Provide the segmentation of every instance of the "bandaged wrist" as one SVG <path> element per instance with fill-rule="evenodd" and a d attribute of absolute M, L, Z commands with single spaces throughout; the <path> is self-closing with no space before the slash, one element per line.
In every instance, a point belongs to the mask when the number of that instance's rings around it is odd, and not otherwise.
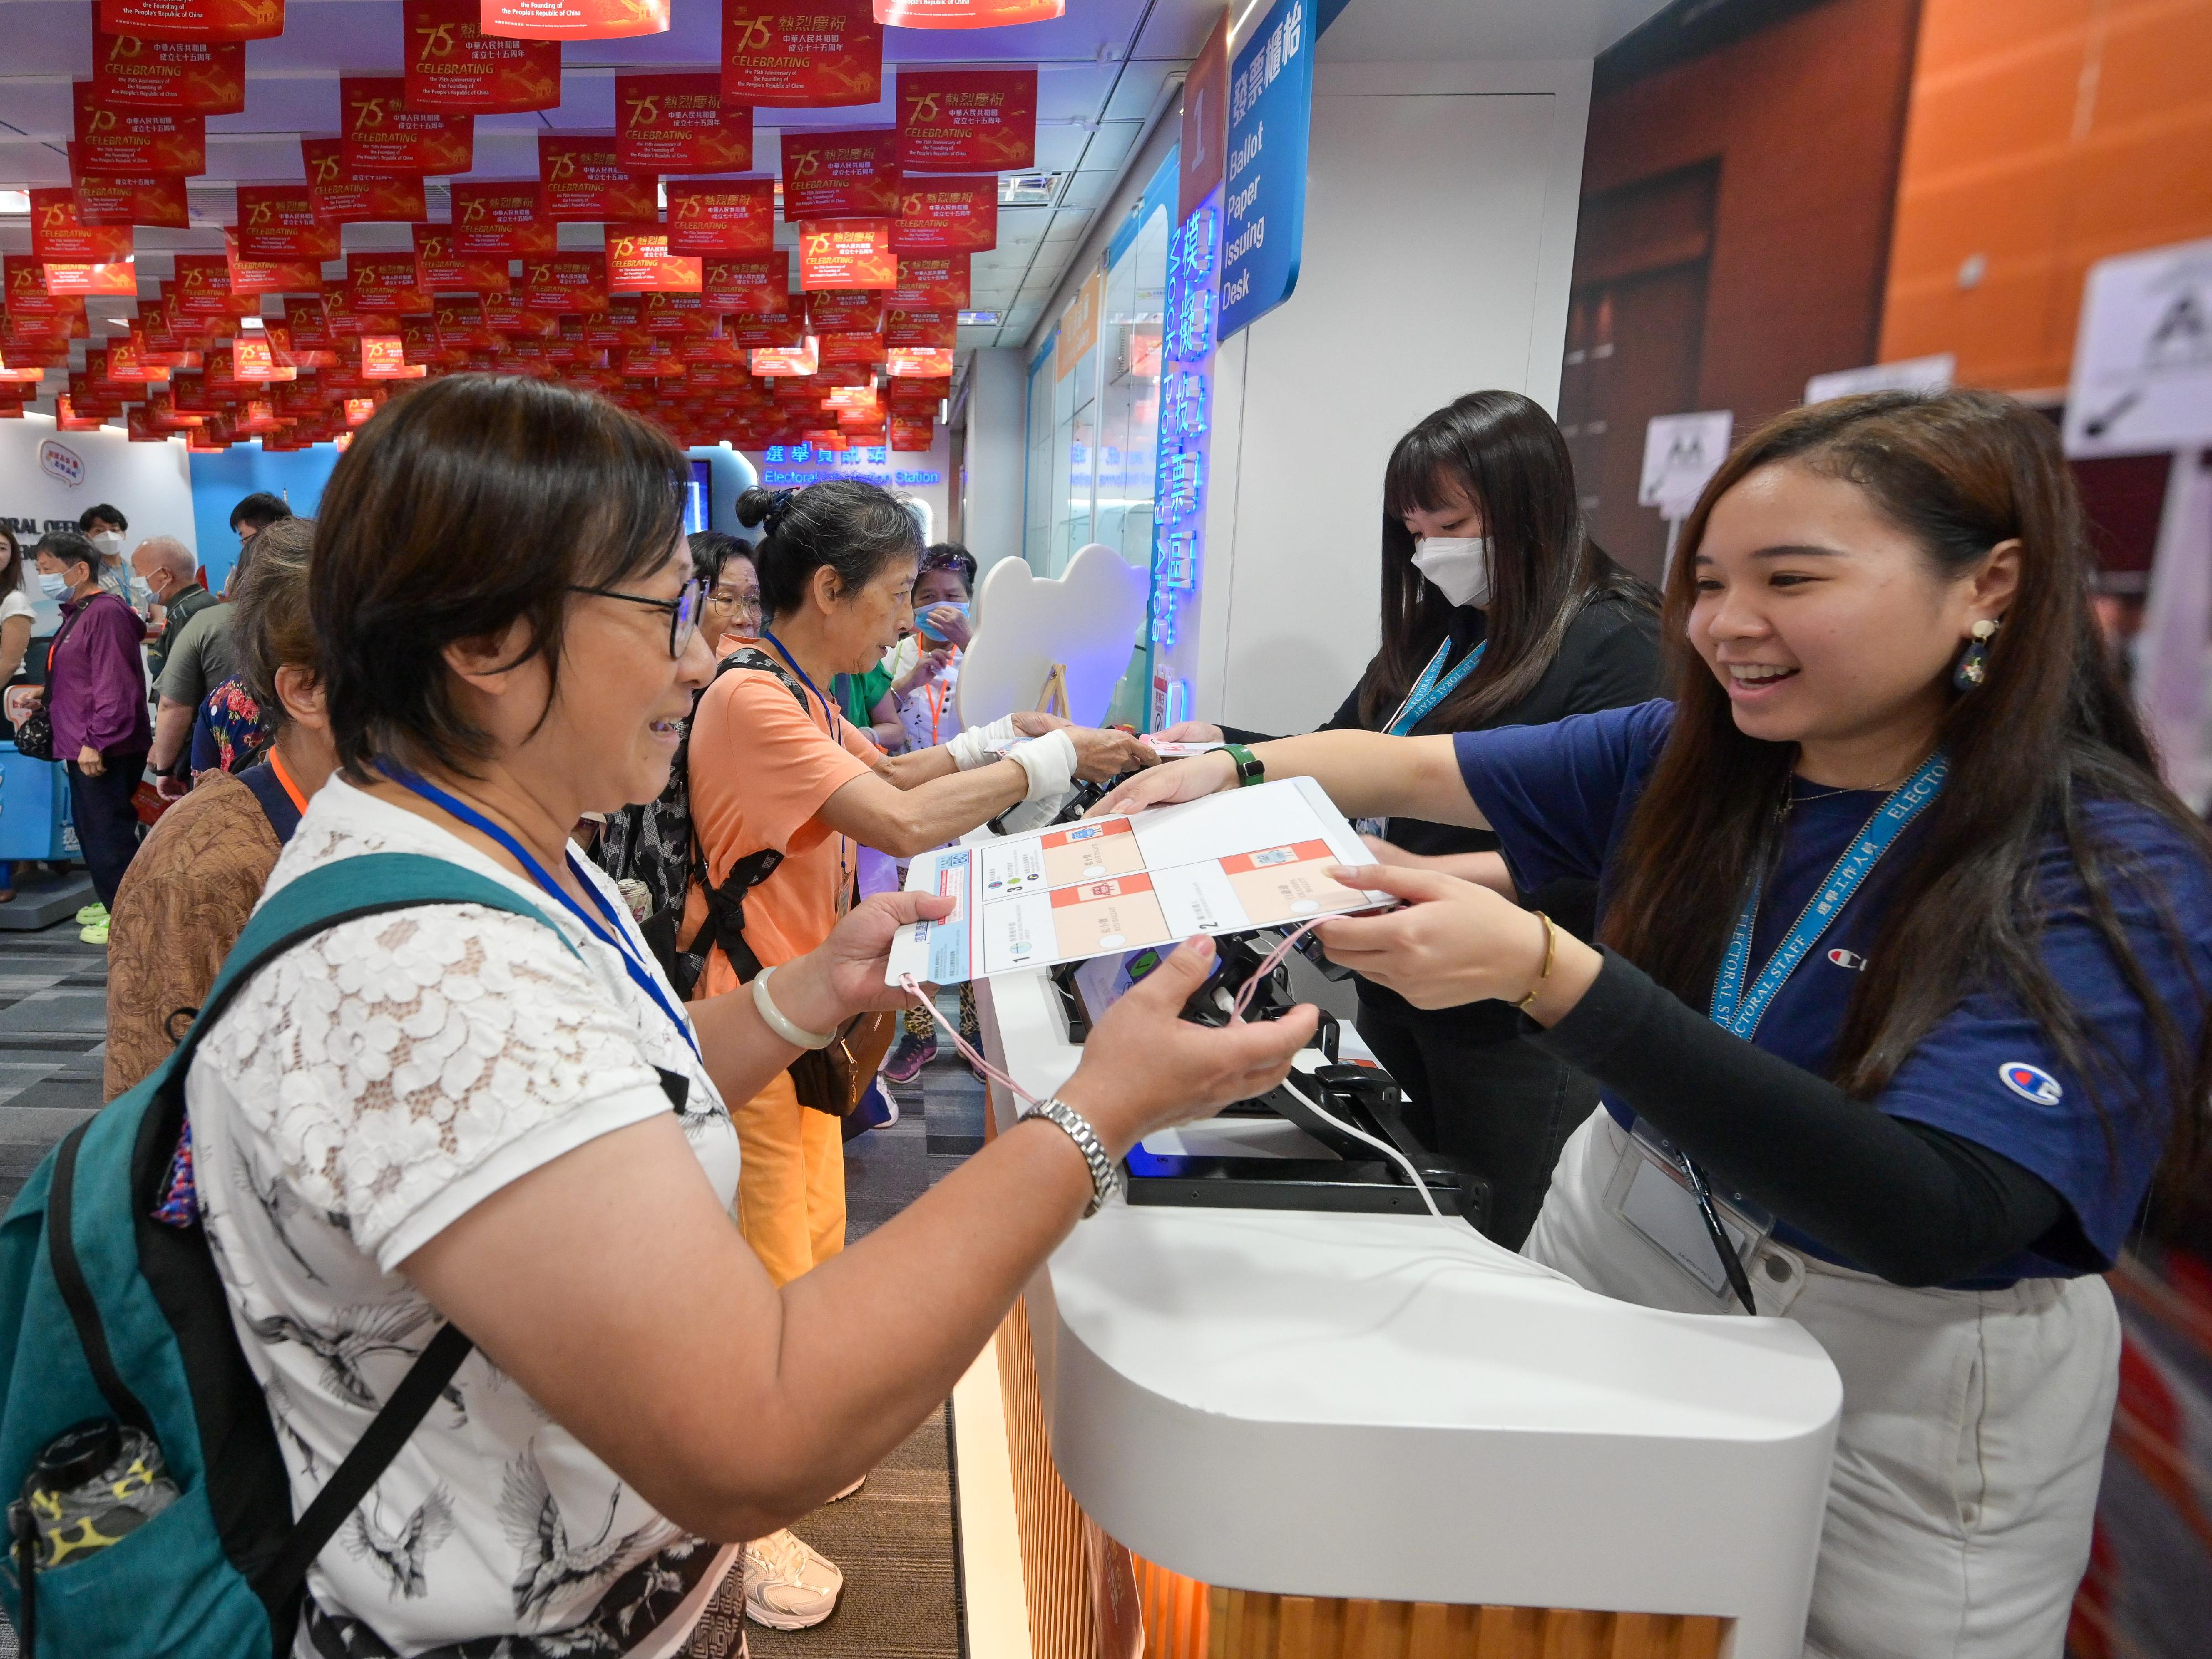
<path fill-rule="evenodd" d="M 990 746 L 1018 737 L 1011 714 L 987 725 L 968 728 L 948 741 L 945 746 L 959 770 L 969 770 L 1001 758 Z"/>
<path fill-rule="evenodd" d="M 1021 766 L 1028 777 L 1029 787 L 1024 804 L 1049 802 L 1056 805 L 1071 789 L 1078 761 L 1074 742 L 1064 727 L 1022 744 L 1009 751 L 1007 757 Z"/>

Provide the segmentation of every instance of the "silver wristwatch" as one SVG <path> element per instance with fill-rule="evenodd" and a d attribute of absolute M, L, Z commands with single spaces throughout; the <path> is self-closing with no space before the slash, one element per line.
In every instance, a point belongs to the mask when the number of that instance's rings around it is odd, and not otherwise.
<path fill-rule="evenodd" d="M 1090 1218 L 1119 1190 L 1119 1171 L 1086 1119 L 1055 1097 L 1032 1106 L 1021 1115 L 1047 1119 L 1067 1134 L 1085 1157 L 1093 1180 L 1093 1197 L 1082 1218 Z"/>

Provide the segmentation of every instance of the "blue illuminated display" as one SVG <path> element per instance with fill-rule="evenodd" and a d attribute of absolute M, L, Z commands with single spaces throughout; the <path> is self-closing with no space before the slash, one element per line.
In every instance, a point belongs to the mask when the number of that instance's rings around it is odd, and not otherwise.
<path fill-rule="evenodd" d="M 1172 647 L 1178 636 L 1183 606 L 1196 595 L 1204 545 L 1220 224 L 1220 193 L 1218 188 L 1177 228 L 1169 245 L 1157 458 L 1151 638 L 1158 648 Z M 1155 680 L 1155 724 L 1170 724 L 1186 716 L 1189 690 L 1185 682 Z"/>

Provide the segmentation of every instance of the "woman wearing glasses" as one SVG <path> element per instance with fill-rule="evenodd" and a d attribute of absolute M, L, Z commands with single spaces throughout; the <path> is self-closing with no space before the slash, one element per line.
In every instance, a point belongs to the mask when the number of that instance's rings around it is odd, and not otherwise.
<path fill-rule="evenodd" d="M 919 896 L 872 899 L 744 992 L 684 1006 L 656 969 L 609 881 L 567 849 L 576 817 L 658 796 L 685 714 L 713 671 L 680 528 L 682 457 L 659 430 L 596 398 L 526 378 L 459 375 L 398 398 L 359 432 L 325 491 L 310 592 L 325 707 L 341 771 L 311 799 L 269 889 L 370 853 L 406 853 L 461 867 L 535 907 L 538 919 L 487 906 L 428 904 L 341 922 L 280 955 L 211 1025 L 187 1085 L 199 1211 L 301 1512 L 448 1320 L 475 1342 L 447 1389 L 308 1573 L 301 1630 L 273 1632 L 274 1650 L 374 1655 L 441 1651 L 676 1652 L 744 1540 L 767 1536 L 848 1484 L 938 1407 L 1032 1273 L 1097 1194 L 1091 1158 L 1060 1118 L 1018 1125 L 847 1255 L 781 1288 L 730 1224 L 741 1153 L 724 1101 L 753 1097 L 818 1033 L 887 1000 L 884 957 L 896 925 L 946 908 Z M 1062 1102 L 1115 1158 L 1140 1134 L 1279 1081 L 1313 1019 L 1216 1031 L 1175 1018 L 1211 962 L 1194 944 L 1103 1020 Z M 1002 805 L 1016 791 L 1002 774 L 976 789 Z"/>
<path fill-rule="evenodd" d="M 1269 772 L 1313 774 L 1345 809 L 1492 827 L 1523 888 L 1568 873 L 1601 881 L 1602 951 L 1486 890 L 1427 872 L 1370 868 L 1355 879 L 1411 901 L 1392 915 L 1323 924 L 1327 950 L 1425 1008 L 1494 997 L 1531 1016 L 1541 1046 L 1602 1086 L 1605 1102 L 1570 1141 L 1526 1251 L 1610 1296 L 1686 1312 L 1786 1314 L 1820 1340 L 1843 1376 L 1844 1407 L 1805 1650 L 1812 1656 L 2056 1656 L 2085 1562 L 2118 1379 L 2119 1328 L 2106 1284 L 2162 1163 L 2174 1194 L 2206 1143 L 2212 981 L 2212 841 L 2162 783 L 2094 623 L 2081 514 L 2052 428 L 2031 409 L 1990 393 L 1878 394 L 1805 408 L 1754 434 L 1721 469 L 1684 529 L 1666 600 L 1675 699 L 1540 726 L 1426 739 L 1326 732 L 1259 749 Z M 1227 761 L 1211 755 L 1133 781 L 1110 806 L 1177 799 L 1220 786 Z"/>

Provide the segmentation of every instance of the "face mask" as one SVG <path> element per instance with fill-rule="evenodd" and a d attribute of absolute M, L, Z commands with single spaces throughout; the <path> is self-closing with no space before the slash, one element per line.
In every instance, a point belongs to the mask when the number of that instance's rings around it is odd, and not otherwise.
<path fill-rule="evenodd" d="M 41 572 L 39 575 L 40 583 L 44 594 L 50 599 L 59 599 L 66 597 L 70 589 L 64 575 Z"/>
<path fill-rule="evenodd" d="M 1487 538 L 1426 538 L 1418 543 L 1411 558 L 1415 567 L 1455 607 L 1486 605 L 1490 595 L 1490 546 Z"/>
<path fill-rule="evenodd" d="M 919 631 L 930 639 L 942 641 L 947 637 L 932 627 L 929 617 L 940 609 L 954 610 L 964 619 L 969 615 L 969 603 L 940 602 L 926 606 L 917 616 L 916 622 Z"/>
<path fill-rule="evenodd" d="M 123 547 L 123 535 L 118 532 L 102 532 L 93 534 L 89 538 L 93 545 L 105 556 L 119 556 Z"/>

